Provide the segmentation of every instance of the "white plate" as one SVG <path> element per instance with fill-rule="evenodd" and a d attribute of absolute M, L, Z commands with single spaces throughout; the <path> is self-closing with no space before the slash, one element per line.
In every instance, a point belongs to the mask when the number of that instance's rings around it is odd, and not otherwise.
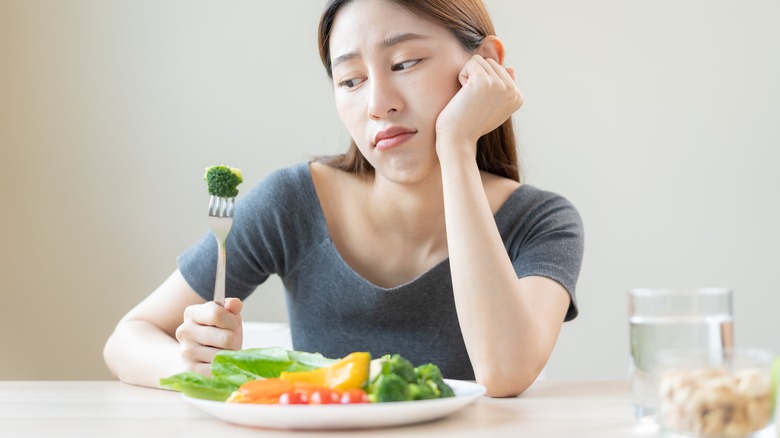
<path fill-rule="evenodd" d="M 448 398 L 403 402 L 353 404 L 339 405 L 272 405 L 229 403 L 196 399 L 183 395 L 184 399 L 210 414 L 227 422 L 248 426 L 276 429 L 345 429 L 385 427 L 416 423 L 442 418 L 459 410 L 472 402 L 485 393 L 485 388 L 481 385 L 472 382 L 445 379 L 457 396 Z"/>

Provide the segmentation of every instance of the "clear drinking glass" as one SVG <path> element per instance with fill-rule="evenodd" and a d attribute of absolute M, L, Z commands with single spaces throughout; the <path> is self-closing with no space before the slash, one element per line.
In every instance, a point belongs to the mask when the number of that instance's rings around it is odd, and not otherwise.
<path fill-rule="evenodd" d="M 640 288 L 629 290 L 628 296 L 630 355 L 630 374 L 632 399 L 635 415 L 640 422 L 655 422 L 655 407 L 656 394 L 651 373 L 651 362 L 654 352 L 665 349 L 685 348 L 705 350 L 717 354 L 723 354 L 724 349 L 733 348 L 733 294 L 730 288 L 668 288 L 664 289 Z"/>
<path fill-rule="evenodd" d="M 659 350 L 653 356 L 651 365 L 657 399 L 656 417 L 665 437 L 741 438 L 776 437 L 774 424 L 777 376 L 773 376 L 773 364 L 776 359 L 774 352 L 760 349 L 725 349 L 721 355 L 706 349 L 678 349 L 674 350 Z"/>

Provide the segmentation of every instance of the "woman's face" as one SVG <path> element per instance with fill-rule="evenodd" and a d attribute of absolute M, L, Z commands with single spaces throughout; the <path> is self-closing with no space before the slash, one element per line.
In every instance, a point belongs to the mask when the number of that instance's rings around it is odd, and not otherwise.
<path fill-rule="evenodd" d="M 353 0 L 338 12 L 331 32 L 330 48 L 336 107 L 341 119 L 362 153 L 380 175 L 398 182 L 412 182 L 429 175 L 438 164 L 435 148 L 435 123 L 440 112 L 461 87 L 458 78 L 459 72 L 470 56 L 449 30 L 418 17 L 405 9 L 386 0 Z"/>

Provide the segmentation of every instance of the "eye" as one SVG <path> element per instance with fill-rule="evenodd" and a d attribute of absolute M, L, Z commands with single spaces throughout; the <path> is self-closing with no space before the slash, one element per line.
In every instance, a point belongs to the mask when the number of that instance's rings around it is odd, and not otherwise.
<path fill-rule="evenodd" d="M 351 79 L 346 79 L 338 83 L 338 86 L 340 87 L 349 88 L 347 89 L 353 88 L 359 85 L 366 80 L 363 78 L 349 78 Z"/>
<path fill-rule="evenodd" d="M 416 60 L 411 60 L 402 62 L 400 63 L 394 64 L 391 68 L 392 71 L 399 71 L 408 69 L 415 65 L 421 61 L 420 59 L 414 59 Z"/>

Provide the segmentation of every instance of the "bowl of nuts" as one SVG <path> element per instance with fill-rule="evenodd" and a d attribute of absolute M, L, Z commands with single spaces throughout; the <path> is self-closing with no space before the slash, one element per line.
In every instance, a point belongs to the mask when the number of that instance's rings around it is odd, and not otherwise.
<path fill-rule="evenodd" d="M 659 350 L 652 359 L 654 380 L 657 391 L 657 421 L 667 436 L 681 435 L 690 437 L 729 438 L 757 437 L 775 426 L 778 357 L 772 352 L 758 349 L 712 349 L 702 350 L 691 349 L 687 350 Z"/>

